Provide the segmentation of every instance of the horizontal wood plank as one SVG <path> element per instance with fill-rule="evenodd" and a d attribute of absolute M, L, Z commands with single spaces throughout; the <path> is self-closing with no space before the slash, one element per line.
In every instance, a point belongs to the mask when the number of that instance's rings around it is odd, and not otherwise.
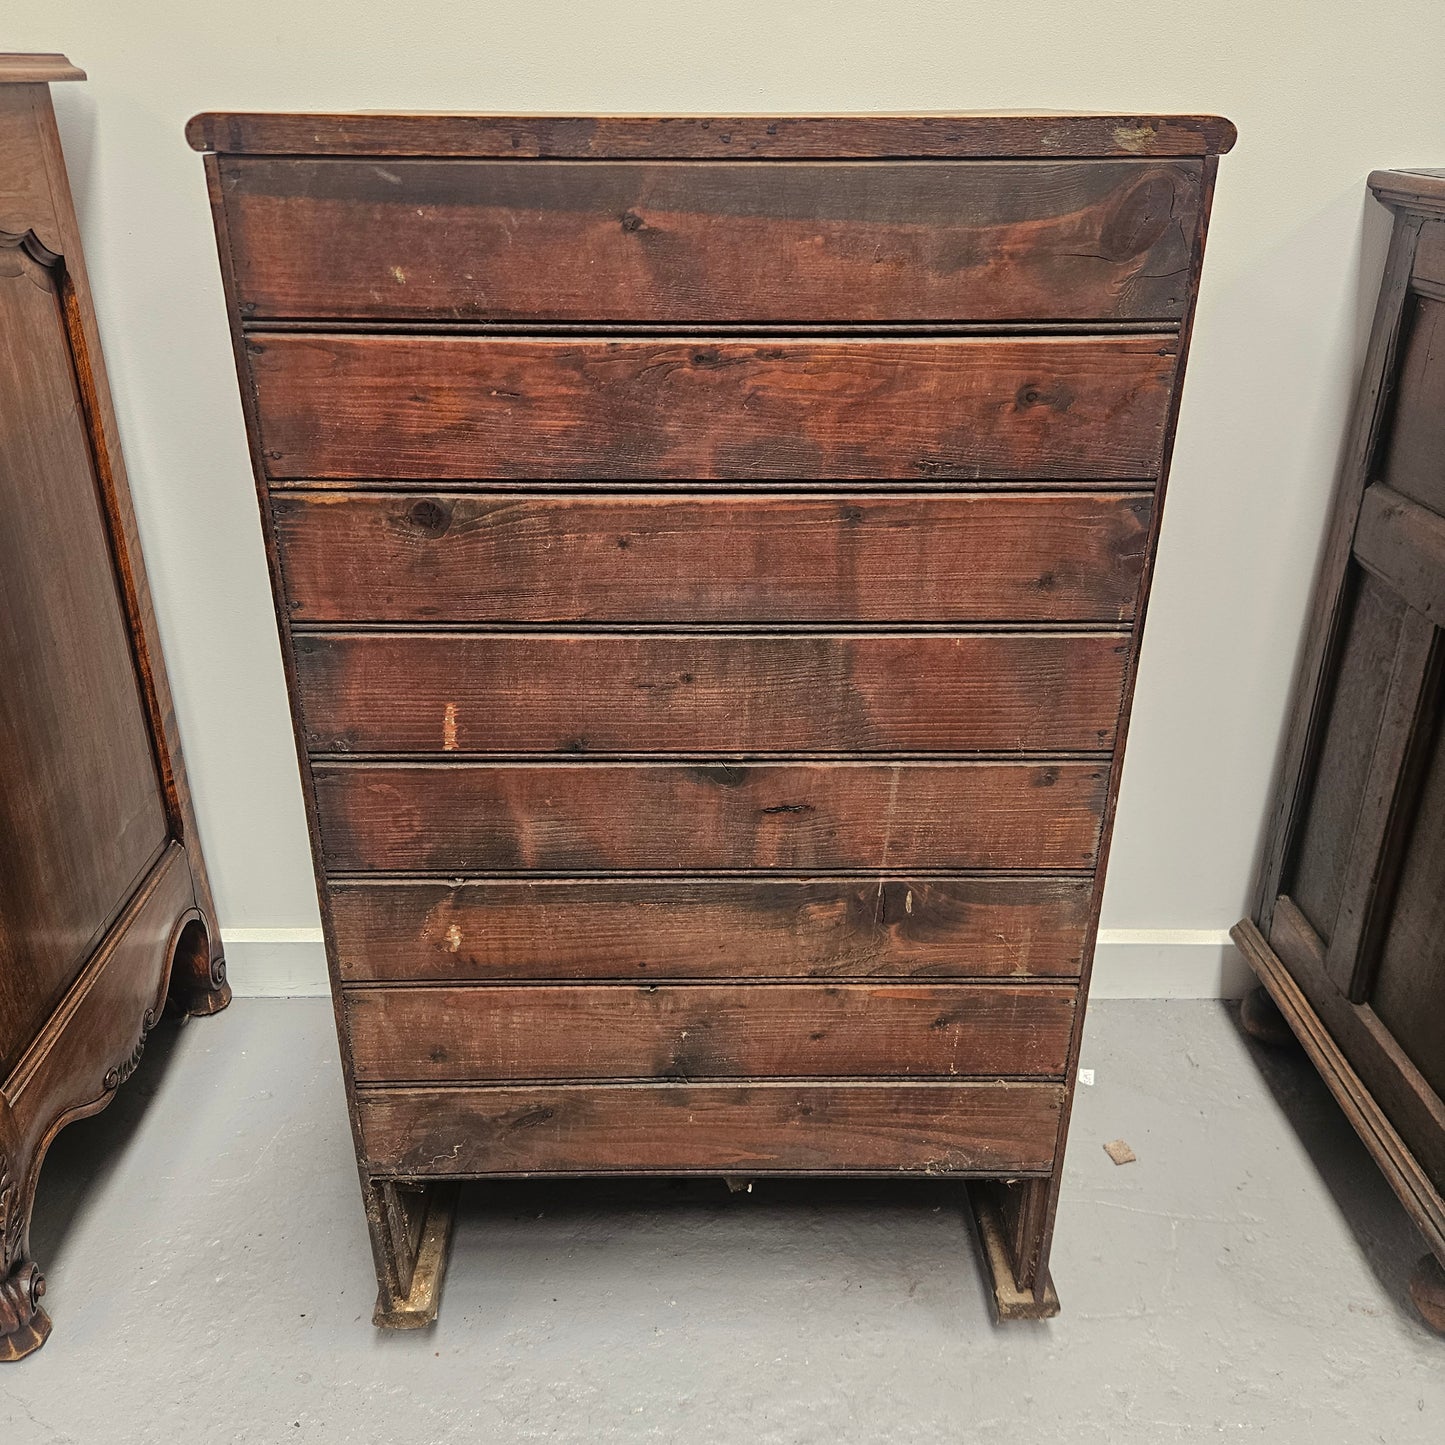
<path fill-rule="evenodd" d="M 372 1174 L 417 1177 L 573 1172 L 734 1173 L 808 1172 L 1041 1173 L 1053 1165 L 1064 1087 L 1045 1083 L 824 1084 L 764 1083 L 743 1085 L 593 1085 L 361 1090 L 357 1103 L 367 1167 Z"/>
<path fill-rule="evenodd" d="M 1153 478 L 1159 470 L 1179 343 L 1169 336 L 757 341 L 549 338 L 271 332 L 249 335 L 244 346 L 255 389 L 262 461 L 271 478 L 485 479 L 490 478 L 703 479 Z"/>
<path fill-rule="evenodd" d="M 993 493 L 826 497 L 752 495 L 583 497 L 329 492 L 273 494 L 270 507 L 292 622 L 831 623 L 862 622 L 1123 622 L 1132 618 L 1153 508 L 1152 495 L 1108 493 Z"/>
<path fill-rule="evenodd" d="M 1045 634 L 792 636 L 478 635 L 470 634 L 303 633 L 293 640 L 299 702 L 308 748 L 320 753 L 703 753 L 1035 751 L 1054 752 L 1105 750 L 1112 747 L 1130 644 L 1121 634 Z"/>
<path fill-rule="evenodd" d="M 0 84 L 46 84 L 65 81 L 78 81 L 87 79 L 85 72 L 71 63 L 65 55 L 57 53 L 2 52 L 0 56 Z"/>
<path fill-rule="evenodd" d="M 1189 291 L 1200 198 L 1201 162 L 1046 162 L 697 164 L 243 157 L 223 160 L 220 173 L 241 315 L 256 318 L 434 319 L 580 323 L 947 322 L 1057 320 L 1178 320 Z"/>
<path fill-rule="evenodd" d="M 825 879 L 526 880 L 455 883 L 384 881 L 329 883 L 329 916 L 341 977 L 347 981 L 442 981 L 868 977 L 1079 977 L 1093 889 L 1088 878 L 864 879 Z"/>
<path fill-rule="evenodd" d="M 897 985 L 610 985 L 350 988 L 344 1004 L 357 1081 L 374 1083 L 824 1077 L 1060 1077 L 1064 1073 L 1075 1003 L 1073 986 L 902 984 Z"/>
<path fill-rule="evenodd" d="M 771 764 L 398 764 L 322 763 L 312 767 L 322 854 L 332 871 L 516 871 L 593 873 L 620 870 L 744 869 L 969 868 L 1065 870 L 1093 867 L 1108 776 L 1108 763 L 894 763 L 886 764 L 801 763 Z"/>
<path fill-rule="evenodd" d="M 520 158 L 669 159 L 787 158 L 1038 157 L 1198 156 L 1228 152 L 1237 137 L 1230 121 L 1210 115 L 1087 114 L 1051 112 L 1003 115 L 983 113 L 823 116 L 559 116 L 408 112 L 316 113 L 212 112 L 193 116 L 186 129 L 193 148 L 224 153 Z"/>

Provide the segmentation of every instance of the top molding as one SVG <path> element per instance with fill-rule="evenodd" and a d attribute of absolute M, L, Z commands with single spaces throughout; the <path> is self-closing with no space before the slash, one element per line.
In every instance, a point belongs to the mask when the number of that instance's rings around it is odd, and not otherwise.
<path fill-rule="evenodd" d="M 62 81 L 82 81 L 87 78 L 85 72 L 71 63 L 62 53 L 24 53 L 0 52 L 0 84 L 33 83 L 46 83 Z"/>
<path fill-rule="evenodd" d="M 1445 216 L 1445 169 L 1420 169 L 1416 170 L 1377 170 L 1370 174 L 1368 184 L 1378 200 L 1389 207 Z"/>
<path fill-rule="evenodd" d="M 185 129 L 190 144 L 198 151 L 262 155 L 352 155 L 484 158 L 630 159 L 861 159 L 1160 158 L 1216 155 L 1229 151 L 1237 138 L 1233 124 L 1217 116 L 1155 116 L 1051 113 L 817 116 L 659 117 L 513 116 L 421 112 L 328 114 L 215 112 L 196 115 Z"/>

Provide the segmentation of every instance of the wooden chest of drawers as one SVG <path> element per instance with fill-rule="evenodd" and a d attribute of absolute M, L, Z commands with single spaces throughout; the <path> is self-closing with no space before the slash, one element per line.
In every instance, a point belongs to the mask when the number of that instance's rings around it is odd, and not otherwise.
<path fill-rule="evenodd" d="M 451 1180 L 531 1173 L 948 1173 L 969 1181 L 1001 1314 L 1038 1317 L 1058 1308 L 1046 1267 L 1113 801 L 1215 168 L 1234 131 L 1212 117 L 625 119 L 230 114 L 197 117 L 189 137 L 206 158 L 292 698 L 357 1148 L 380 1280 L 379 1324 L 417 1324 L 434 1314 Z"/>

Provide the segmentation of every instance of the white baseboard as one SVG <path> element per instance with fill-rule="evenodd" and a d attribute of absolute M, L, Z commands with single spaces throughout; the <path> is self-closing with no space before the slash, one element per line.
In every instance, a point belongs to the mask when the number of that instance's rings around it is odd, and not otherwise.
<path fill-rule="evenodd" d="M 222 929 L 222 938 L 227 964 L 227 976 L 235 996 L 243 997 L 308 997 L 329 995 L 329 986 L 322 930 L 318 927 L 291 929 Z"/>
<path fill-rule="evenodd" d="M 1098 936 L 1090 994 L 1094 998 L 1151 999 L 1238 998 L 1252 986 L 1254 977 L 1225 930 L 1161 929 L 1101 929 Z"/>
<path fill-rule="evenodd" d="M 1247 990 L 1253 978 L 1225 931 L 1180 929 L 1105 929 L 1099 935 L 1091 993 L 1094 998 L 1166 999 L 1239 997 Z M 229 979 L 235 994 L 242 997 L 325 996 L 329 988 L 320 928 L 295 929 L 236 929 L 223 931 Z"/>

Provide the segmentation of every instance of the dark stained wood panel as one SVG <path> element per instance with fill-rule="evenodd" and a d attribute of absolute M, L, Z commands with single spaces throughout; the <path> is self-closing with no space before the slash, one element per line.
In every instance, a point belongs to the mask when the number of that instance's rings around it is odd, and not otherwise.
<path fill-rule="evenodd" d="M 1405 332 L 1393 406 L 1392 423 L 1388 431 L 1381 476 L 1394 491 L 1445 516 L 1445 299 L 1417 297 Z"/>
<path fill-rule="evenodd" d="M 934 322 L 1061 320 L 1177 320 L 1183 312 L 1200 201 L 1201 163 L 1082 162 L 786 163 L 695 164 L 241 157 L 222 161 L 221 178 L 241 312 L 247 319 L 324 317 L 593 323 Z"/>
<path fill-rule="evenodd" d="M 438 981 L 869 977 L 1078 977 L 1082 968 L 1092 883 L 1088 878 L 822 879 L 701 878 L 662 880 L 492 880 L 457 884 L 425 882 L 332 882 L 327 891 L 340 976 L 347 981 Z"/>
<path fill-rule="evenodd" d="M 622 622 L 765 623 L 1092 621 L 1116 625 L 1132 616 L 1154 508 L 1149 494 L 1043 493 L 822 497 L 769 495 L 581 497 L 326 492 L 274 494 L 269 502 L 292 622 Z"/>
<path fill-rule="evenodd" d="M 1036 1083 L 839 1084 L 766 1083 L 741 1085 L 594 1085 L 362 1090 L 357 1097 L 365 1157 L 375 1173 L 413 1176 L 575 1172 L 739 1173 L 880 1171 L 935 1174 L 1043 1172 L 1053 1164 L 1064 1093 L 1059 1085 Z"/>
<path fill-rule="evenodd" d="M 1047 1265 L 1112 798 L 1215 170 L 1234 128 L 1211 117 L 648 118 L 221 115 L 191 123 L 206 164 L 283 638 L 384 1326 L 431 1318 L 452 1178 L 529 1173 L 945 1173 L 994 1182 L 973 1198 L 1002 1315 L 1040 1319 L 1058 1309 Z"/>
<path fill-rule="evenodd" d="M 769 636 L 512 635 L 331 633 L 298 636 L 294 643 L 298 697 L 308 747 L 320 753 L 560 753 L 1080 751 L 1107 750 L 1113 743 L 1130 643 L 1120 634 L 1043 634 Z"/>
<path fill-rule="evenodd" d="M 1421 226 L 1413 260 L 1412 281 L 1414 286 L 1438 299 L 1445 299 L 1445 219 L 1426 222 Z M 1436 183 L 1445 192 L 1445 179 L 1437 174 Z M 1445 217 L 1445 207 L 1439 213 Z"/>
<path fill-rule="evenodd" d="M 1391 241 L 1343 463 L 1254 914 L 1234 930 L 1245 956 L 1325 1079 L 1432 1251 L 1416 1269 L 1410 1291 L 1425 1320 L 1438 1322 L 1440 1262 L 1445 1260 L 1445 957 L 1440 943 L 1445 924 L 1445 649 L 1439 625 L 1445 620 L 1445 434 L 1438 415 L 1445 402 L 1445 241 L 1442 172 L 1375 172 L 1369 180 L 1376 197 L 1395 211 Z M 1268 1022 L 1254 998 L 1243 1017 Z"/>
<path fill-rule="evenodd" d="M 1237 137 L 1233 124 L 1219 116 L 1043 113 L 1002 115 L 979 113 L 821 116 L 520 116 L 411 112 L 312 113 L 212 112 L 192 117 L 186 135 L 194 149 L 257 154 L 528 158 L 534 157 L 614 159 L 848 158 L 1131 157 L 1198 156 L 1227 153 Z"/>
<path fill-rule="evenodd" d="M 335 871 L 472 871 L 605 872 L 613 870 L 936 868 L 1086 869 L 1096 860 L 1108 763 L 818 763 L 718 764 L 410 764 L 323 763 L 312 767 L 322 855 Z"/>
<path fill-rule="evenodd" d="M 1060 1077 L 1065 1068 L 1076 995 L 1072 986 L 896 984 L 584 985 L 352 988 L 345 995 L 345 1010 L 358 1083 L 415 1083 L 556 1080 L 860 1077 Z"/>
<path fill-rule="evenodd" d="M 1367 487 L 1361 500 L 1354 540 L 1354 559 L 1372 573 L 1388 591 L 1424 619 L 1437 625 L 1445 621 L 1445 515 L 1406 497 L 1380 481 Z"/>
<path fill-rule="evenodd" d="M 1317 781 L 1303 813 L 1284 890 L 1327 944 L 1335 925 L 1376 735 L 1379 730 L 1404 608 L 1372 575 L 1356 569 L 1353 579 L 1348 620 L 1343 626 L 1340 658 L 1326 712 L 1321 720 L 1314 765 Z"/>
<path fill-rule="evenodd" d="M 52 274 L 17 246 L 0 246 L 0 650 L 0 1058 L 0 1080 L 36 1034 L 166 842 L 167 821 L 77 378 L 71 333 Z"/>
<path fill-rule="evenodd" d="M 49 85 L 85 78 L 63 55 L 0 53 L 0 1369 L 42 1348 L 51 1332 L 43 1255 L 54 1229 L 31 1226 L 37 1207 L 55 1203 L 38 1179 L 53 1140 L 66 1125 L 104 1110 L 135 1069 L 150 1030 L 164 1008 L 187 1014 L 214 1013 L 229 1001 L 222 954 L 105 369 L 83 252 Z M 7 1442 L 27 1432 L 9 1423 L 0 1432 Z"/>
<path fill-rule="evenodd" d="M 251 334 L 244 343 L 256 395 L 261 457 L 271 478 L 506 479 L 878 479 L 1153 478 L 1159 470 L 1179 342 L 1168 336 L 882 339 L 692 340 L 273 333 Z"/>
<path fill-rule="evenodd" d="M 0 54 L 0 84 L 44 84 L 63 81 L 80 81 L 86 78 L 84 71 L 70 63 L 66 56 L 59 53 L 40 53 L 6 52 Z"/>
<path fill-rule="evenodd" d="M 1370 991 L 1371 1007 L 1440 1100 L 1445 1098 L 1445 690 L 1436 679 L 1424 721 L 1426 761 L 1419 784 L 1402 865 Z M 1435 1179 L 1436 1187 L 1445 1190 L 1445 1173 Z"/>

